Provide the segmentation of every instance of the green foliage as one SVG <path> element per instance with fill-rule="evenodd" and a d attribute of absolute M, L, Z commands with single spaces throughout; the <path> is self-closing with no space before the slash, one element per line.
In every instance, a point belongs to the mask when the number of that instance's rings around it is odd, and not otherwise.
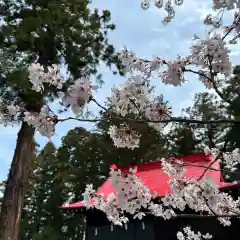
<path fill-rule="evenodd" d="M 45 227 L 41 233 L 37 233 L 33 236 L 32 240 L 58 240 L 63 239 L 61 235 L 62 234 L 56 231 L 50 227 Z"/>
<path fill-rule="evenodd" d="M 194 101 L 194 105 L 190 108 L 186 109 L 186 112 L 190 118 L 197 119 L 204 121 L 209 120 L 223 119 L 227 119 L 228 117 L 227 111 L 225 106 L 219 99 L 216 95 L 211 93 L 206 92 L 197 94 L 196 95 Z M 191 124 L 192 128 L 198 140 L 201 141 L 200 147 L 203 148 L 206 146 L 213 148 L 217 147 L 222 140 L 222 133 L 226 127 L 226 124 L 217 124 L 219 125 L 211 124 Z"/>
<path fill-rule="evenodd" d="M 200 141 L 195 138 L 193 130 L 189 124 L 175 124 L 170 130 L 168 134 L 167 133 L 168 143 L 168 149 L 171 153 L 173 155 L 183 156 L 190 155 L 194 153 L 198 152 L 201 150 L 198 148 L 198 144 L 202 141 Z"/>
<path fill-rule="evenodd" d="M 104 61 L 109 68 L 113 64 L 120 66 L 114 53 L 114 47 L 108 43 L 107 35 L 109 31 L 114 30 L 115 26 L 111 22 L 111 16 L 109 11 L 105 10 L 100 13 L 97 9 L 90 11 L 88 0 L 76 0 L 72 1 L 60 0 L 54 0 L 50 1 L 46 0 L 39 1 L 33 0 L 7 0 L 0 3 L 0 16 L 5 23 L 1 25 L 0 32 L 0 49 L 4 60 L 10 56 L 8 60 L 10 70 L 1 75 L 0 82 L 0 88 L 2 92 L 8 92 L 8 95 L 18 96 L 20 102 L 24 102 L 29 110 L 35 111 L 39 109 L 43 103 L 39 95 L 31 90 L 31 86 L 28 80 L 26 72 L 26 68 L 28 64 L 36 61 L 45 66 L 62 63 L 66 65 L 69 75 L 68 83 L 71 84 L 78 76 L 96 74 L 100 61 Z M 56 90 L 52 87 L 46 86 L 45 93 L 49 100 L 53 100 L 56 96 Z M 95 78 L 101 80 L 100 75 Z M 36 108 L 36 102 L 40 103 Z"/>
<path fill-rule="evenodd" d="M 227 86 L 224 90 L 226 90 L 224 92 L 227 97 L 231 99 L 233 99 L 233 103 L 228 108 L 229 113 L 232 117 L 234 119 L 239 120 L 240 118 L 240 96 L 239 92 L 240 80 L 240 66 L 236 66 L 233 73 L 234 73 L 234 76 L 228 81 L 228 85 Z M 240 132 L 240 126 L 239 124 L 235 124 L 229 133 L 230 144 L 230 148 L 229 150 L 237 148 L 240 148 L 240 140 L 239 136 Z"/>
<path fill-rule="evenodd" d="M 82 197 L 81 194 L 85 189 L 86 184 L 92 183 L 96 186 L 99 186 L 108 174 L 108 166 L 106 170 L 106 159 L 108 159 L 111 154 L 111 150 L 107 144 L 103 140 L 100 134 L 96 133 L 91 133 L 86 130 L 82 128 L 76 128 L 68 132 L 68 133 L 62 140 L 62 146 L 58 149 L 59 156 L 65 156 L 68 160 L 70 168 L 71 168 L 68 180 L 71 186 L 73 186 L 72 191 L 75 197 L 73 200 L 79 201 Z"/>
<path fill-rule="evenodd" d="M 225 95 L 228 99 L 232 100 L 232 103 L 227 109 L 229 116 L 230 119 L 240 120 L 240 94 L 239 90 L 240 82 L 240 66 L 236 66 L 233 72 L 233 77 L 229 79 L 224 89 L 224 93 Z M 238 124 L 234 124 L 230 129 L 227 134 L 227 137 L 229 141 L 227 148 L 228 151 L 231 151 L 237 148 L 240 148 L 240 137 L 239 139 L 240 133 L 240 125 Z M 233 181 L 235 180 L 239 181 L 240 179 L 240 175 L 238 174 L 228 174 L 230 178 L 229 179 Z M 238 167 L 238 172 L 240 168 L 240 164 Z"/>
<path fill-rule="evenodd" d="M 52 234 L 60 237 L 55 239 L 81 239 L 84 229 L 84 215 L 68 214 L 62 213 L 58 207 L 65 203 L 71 197 L 71 201 L 81 201 L 86 184 L 93 183 L 96 188 L 102 183 L 108 174 L 109 169 L 104 160 L 108 158 L 110 150 L 104 141 L 101 140 L 101 134 L 91 133 L 82 128 L 75 128 L 68 133 L 62 140 L 62 146 L 58 149 L 51 143 L 47 144 L 43 150 L 38 155 L 34 161 L 32 174 L 26 197 L 24 212 L 22 220 L 22 239 L 44 239 L 48 237 L 51 239 Z M 67 231 L 62 232 L 62 227 L 66 227 Z"/>
<path fill-rule="evenodd" d="M 224 137 L 227 132 L 225 131 L 227 127 L 226 124 L 205 124 L 201 123 L 195 124 L 180 123 L 172 125 L 172 126 L 168 135 L 168 145 L 172 152 L 176 155 L 188 155 L 199 152 L 203 151 L 204 147 L 214 148 L 219 147 L 223 141 Z M 228 111 L 225 104 L 214 94 L 207 92 L 203 92 L 195 95 L 193 106 L 187 108 L 182 110 L 182 114 L 187 117 L 191 119 L 196 119 L 202 121 L 206 121 L 220 119 L 227 119 L 229 116 Z"/>
<path fill-rule="evenodd" d="M 37 233 L 42 232 L 45 228 L 45 226 L 49 226 L 53 227 L 53 230 L 57 232 L 61 232 L 62 224 L 63 220 L 63 216 L 60 212 L 58 207 L 67 199 L 67 194 L 65 184 L 65 178 L 68 174 L 68 168 L 67 159 L 57 159 L 57 150 L 54 145 L 50 141 L 45 147 L 38 155 L 33 161 L 32 168 L 32 172 L 29 181 L 28 191 L 25 197 L 25 205 L 23 214 L 22 229 L 24 228 L 23 239 L 30 239 Z"/>

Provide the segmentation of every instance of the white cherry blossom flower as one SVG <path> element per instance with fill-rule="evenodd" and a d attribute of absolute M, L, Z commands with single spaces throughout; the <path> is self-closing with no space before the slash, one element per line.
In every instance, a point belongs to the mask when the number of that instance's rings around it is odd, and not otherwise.
<path fill-rule="evenodd" d="M 141 109 L 145 109 L 150 97 L 150 89 L 147 84 L 144 80 L 140 75 L 136 75 L 129 79 L 126 83 L 121 85 L 117 88 L 116 87 L 112 89 L 112 96 L 110 97 L 110 101 L 113 106 L 115 112 L 119 114 L 124 117 L 125 116 L 132 113 L 135 114 L 140 114 Z"/>
<path fill-rule="evenodd" d="M 191 227 L 187 226 L 188 227 L 183 228 L 183 232 L 179 231 L 178 233 L 177 231 L 177 239 L 180 240 L 199 240 L 208 239 L 212 239 L 212 235 L 211 235 L 208 233 L 207 233 L 203 235 L 199 232 L 197 232 L 197 233 L 192 230 Z"/>
<path fill-rule="evenodd" d="M 225 41 L 222 41 L 222 36 L 218 34 L 212 34 L 214 35 L 209 34 L 208 38 L 205 40 L 197 40 L 195 46 L 194 44 L 191 48 L 191 54 L 190 59 L 191 63 L 197 65 L 195 66 L 200 66 L 204 69 L 205 69 L 209 70 L 209 66 L 211 65 L 212 71 L 215 73 L 220 73 L 226 75 L 224 76 L 229 76 L 232 72 L 232 68 L 229 57 L 230 50 L 227 48 L 226 43 Z"/>
<path fill-rule="evenodd" d="M 24 121 L 25 121 L 30 125 L 34 126 L 36 129 L 40 134 L 49 138 L 51 138 L 55 133 L 55 126 L 57 122 L 57 116 L 53 115 L 50 110 L 48 106 L 47 107 L 46 105 L 42 107 L 40 113 L 37 114 L 37 113 L 24 112 Z"/>
<path fill-rule="evenodd" d="M 113 141 L 115 146 L 119 148 L 126 148 L 133 149 L 138 147 L 140 143 L 140 139 L 141 135 L 135 131 L 131 130 L 129 126 L 126 124 L 122 124 L 118 127 L 113 125 L 114 126 L 110 126 L 108 133 Z"/>
<path fill-rule="evenodd" d="M 38 63 L 36 64 L 31 64 L 28 68 L 29 76 L 29 80 L 33 86 L 32 85 L 32 89 L 38 92 L 42 92 L 44 89 L 44 83 L 47 83 L 54 86 L 58 89 L 61 89 L 65 81 L 63 77 L 60 72 L 60 67 L 57 65 L 53 64 L 52 66 L 48 67 L 46 71 L 43 69 L 45 68 Z"/>
<path fill-rule="evenodd" d="M 66 94 L 62 97 L 62 101 L 65 105 L 69 105 L 70 106 L 72 111 L 74 114 L 78 114 L 82 112 L 83 108 L 87 102 L 89 102 L 90 99 L 92 95 L 92 86 L 90 81 L 86 78 L 80 78 L 75 81 L 74 84 L 70 86 Z"/>

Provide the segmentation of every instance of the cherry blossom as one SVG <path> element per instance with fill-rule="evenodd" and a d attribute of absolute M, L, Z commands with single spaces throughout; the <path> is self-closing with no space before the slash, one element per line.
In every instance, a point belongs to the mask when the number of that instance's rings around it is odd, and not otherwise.
<path fill-rule="evenodd" d="M 154 121 L 162 120 L 170 118 L 170 109 L 167 103 L 163 99 L 163 95 L 157 96 L 152 99 L 152 88 L 149 83 L 150 82 L 146 80 L 140 75 L 135 75 L 126 82 L 125 84 L 121 85 L 117 88 L 116 87 L 112 89 L 112 95 L 109 99 L 111 103 L 113 110 L 120 116 L 124 117 L 128 114 L 132 114 L 140 116 L 145 119 L 149 121 L 148 125 L 154 128 L 158 131 L 162 131 L 162 130 L 165 125 L 161 123 L 154 123 Z M 116 126 L 111 126 L 109 130 L 110 136 L 113 141 L 115 146 L 120 147 L 124 146 L 132 149 L 138 146 L 140 139 L 139 139 L 141 135 L 131 130 L 123 124 L 118 131 Z M 130 133 L 135 135 L 129 138 L 129 136 Z M 131 148 L 130 143 L 134 145 Z"/>
<path fill-rule="evenodd" d="M 180 240 L 200 240 L 207 239 L 211 239 L 214 237 L 211 234 L 207 233 L 203 235 L 199 232 L 196 233 L 190 229 L 192 228 L 188 226 L 184 228 L 183 227 L 183 232 L 179 231 L 177 234 L 177 239 Z"/>
<path fill-rule="evenodd" d="M 63 77 L 60 72 L 60 66 L 54 64 L 46 69 L 38 63 L 36 64 L 32 64 L 28 67 L 29 77 L 29 81 L 33 84 L 32 89 L 38 92 L 40 92 L 44 90 L 44 83 L 55 86 L 57 89 L 61 89 L 65 81 Z"/>
<path fill-rule="evenodd" d="M 216 11 L 216 9 L 228 8 L 226 9 L 231 10 L 235 8 L 235 7 L 239 8 L 240 6 L 240 1 L 238 0 L 213 0 L 213 7 Z"/>
<path fill-rule="evenodd" d="M 30 125 L 34 126 L 36 129 L 40 134 L 49 138 L 53 136 L 55 133 L 55 126 L 57 122 L 57 116 L 52 113 L 48 106 L 47 107 L 46 105 L 42 107 L 39 114 L 36 113 L 24 112 L 24 121 L 25 121 Z"/>
<path fill-rule="evenodd" d="M 169 119 L 170 117 L 170 109 L 167 103 L 168 102 L 164 102 L 163 97 L 163 95 L 161 95 L 154 98 L 152 102 L 151 100 L 147 105 L 144 112 L 146 119 L 150 120 L 151 121 L 156 121 L 160 120 Z M 156 130 L 160 132 L 162 131 L 165 125 L 166 124 L 160 123 L 158 123 L 148 122 L 148 125 Z"/>
<path fill-rule="evenodd" d="M 20 107 L 15 105 L 11 103 L 8 104 L 7 102 L 0 98 L 0 121 L 4 123 L 5 124 L 7 124 L 8 121 L 15 120 L 17 121 L 18 118 L 20 113 L 21 109 Z"/>
<path fill-rule="evenodd" d="M 114 87 L 110 100 L 116 113 L 125 116 L 130 113 L 137 114 L 144 114 L 147 119 L 145 120 L 161 120 L 170 118 L 169 108 L 165 103 L 164 105 L 160 96 L 151 101 L 152 90 L 155 87 L 150 85 L 150 77 L 155 74 L 165 84 L 170 84 L 174 86 L 179 86 L 185 82 L 184 73 L 187 71 L 199 74 L 200 81 L 202 81 L 207 88 L 213 87 L 213 82 L 218 74 L 222 74 L 227 77 L 231 76 L 232 68 L 229 57 L 230 50 L 227 47 L 225 42 L 220 35 L 214 33 L 208 35 L 206 40 L 197 39 L 195 44 L 190 48 L 190 55 L 184 58 L 178 57 L 178 59 L 174 61 L 167 61 L 160 58 L 155 58 L 151 61 L 147 61 L 137 58 L 135 53 L 125 50 L 118 56 L 124 67 L 126 74 L 130 74 L 130 77 L 126 83 L 118 87 Z M 152 122 L 148 125 L 160 131 L 164 125 L 162 124 Z M 192 66 L 201 67 L 201 70 L 197 71 L 185 68 L 188 66 Z M 165 66 L 167 69 L 163 70 Z"/>
<path fill-rule="evenodd" d="M 155 87 L 150 85 L 149 78 L 155 73 L 161 79 L 163 83 L 178 86 L 185 82 L 184 76 L 184 72 L 191 71 L 185 68 L 191 64 L 203 68 L 197 72 L 200 79 L 206 87 L 210 88 L 213 86 L 212 82 L 218 73 L 226 76 L 230 76 L 232 67 L 229 58 L 229 50 L 221 35 L 217 34 L 209 34 L 206 40 L 197 39 L 196 43 L 191 48 L 190 55 L 184 58 L 180 57 L 176 60 L 172 61 L 167 61 L 157 57 L 150 61 L 147 61 L 137 58 L 135 53 L 125 50 L 118 56 L 125 68 L 125 72 L 131 75 L 129 79 L 123 84 L 118 87 L 114 87 L 110 98 L 114 111 L 118 114 L 124 117 L 128 114 L 138 114 L 145 117 L 148 122 L 149 126 L 161 131 L 165 125 L 160 123 L 154 123 L 154 121 L 162 120 L 171 118 L 169 108 L 163 101 L 162 96 L 157 96 L 152 99 L 152 89 Z M 81 113 L 85 105 L 91 100 L 93 87 L 88 79 L 82 77 L 74 82 L 68 89 L 66 94 L 60 93 L 62 101 L 65 105 L 70 106 L 74 114 Z M 28 67 L 29 73 L 29 80 L 33 86 L 33 89 L 37 91 L 44 91 L 44 84 L 54 85 L 58 90 L 63 87 L 64 79 L 60 73 L 60 67 L 56 65 L 51 66 L 46 69 L 39 64 L 33 64 Z M 115 146 L 122 147 L 128 147 L 133 149 L 139 145 L 141 135 L 132 130 L 125 124 L 121 124 L 121 130 L 115 126 L 111 126 L 109 130 L 109 136 L 113 139 Z M 51 136 L 54 132 L 57 116 L 47 116 L 45 112 L 35 113 L 25 112 L 25 120 L 33 125 L 45 135 Z M 164 7 L 166 11 L 171 12 L 173 1 L 155 1 L 155 5 L 159 8 Z M 214 6 L 216 9 L 225 7 L 232 8 L 233 4 L 228 6 L 222 1 L 214 1 Z M 235 14 L 235 22 L 231 27 L 237 30 L 239 25 L 237 23 L 238 14 Z M 141 4 L 147 8 L 150 2 L 146 0 Z M 175 5 L 181 5 L 184 1 L 175 1 Z M 13 105 L 9 110 L 9 115 L 14 109 Z M 212 17 L 208 15 L 208 22 L 212 21 Z M 140 73 L 135 75 L 135 71 Z M 129 135 L 134 133 L 134 137 Z M 159 70 L 163 67 L 163 71 Z"/>
<path fill-rule="evenodd" d="M 184 81 L 184 72 L 186 67 L 192 65 L 203 68 L 202 69 L 200 74 L 201 78 L 205 70 L 210 71 L 210 66 L 212 76 L 209 76 L 209 78 L 218 74 L 223 74 L 228 77 L 232 72 L 232 67 L 230 61 L 229 55 L 230 51 L 226 45 L 226 42 L 223 40 L 221 35 L 215 33 L 213 34 L 208 34 L 205 40 L 196 39 L 196 43 L 190 48 L 190 55 L 184 58 L 178 57 L 178 59 L 174 61 L 167 61 L 160 58 L 153 59 L 152 61 L 146 61 L 141 59 L 137 59 L 136 55 L 130 51 L 129 52 L 123 51 L 119 58 L 125 68 L 126 72 L 132 73 L 132 70 L 137 70 L 141 72 L 145 75 L 153 74 L 158 75 L 163 83 L 168 84 L 175 86 L 180 86 Z M 162 66 L 166 66 L 167 70 L 160 71 Z M 152 66 L 154 63 L 154 69 Z"/>
<path fill-rule="evenodd" d="M 121 62 L 126 74 L 130 73 L 131 75 L 132 76 L 135 71 L 136 71 L 140 73 L 144 73 L 145 76 L 149 76 L 152 72 L 159 70 L 159 68 L 164 64 L 162 63 L 166 62 L 159 58 L 153 58 L 152 61 L 149 61 L 147 62 L 142 59 L 137 58 L 136 54 L 131 51 L 130 51 L 125 48 L 119 55 L 118 57 Z"/>
<path fill-rule="evenodd" d="M 240 214 L 240 199 L 235 201 L 228 194 L 220 192 L 212 180 L 206 179 L 200 183 L 192 179 L 187 179 L 184 175 L 184 169 L 180 161 L 173 165 L 173 164 L 162 158 L 162 166 L 163 170 L 169 177 L 169 185 L 173 192 L 159 199 L 158 204 L 153 201 L 157 196 L 157 194 L 152 194 L 149 190 L 135 174 L 137 169 L 130 169 L 128 174 L 122 173 L 119 169 L 117 170 L 112 169 L 110 172 L 110 180 L 115 191 L 108 196 L 104 196 L 95 192 L 92 185 L 88 186 L 83 194 L 85 206 L 88 208 L 94 207 L 106 213 L 108 219 L 114 223 L 121 226 L 130 220 L 126 217 L 126 213 L 132 214 L 134 218 L 141 218 L 148 214 L 152 214 L 157 217 L 161 217 L 165 219 L 169 219 L 178 215 L 175 212 L 176 209 L 183 211 L 187 206 L 197 212 L 201 212 L 219 216 L 219 222 L 228 227 L 231 223 L 230 220 L 230 216 L 234 216 Z M 229 218 L 220 217 L 227 214 Z"/>
<path fill-rule="evenodd" d="M 169 62 L 164 61 L 165 64 L 167 68 L 168 69 L 159 74 L 159 76 L 163 83 L 167 85 L 180 86 L 184 81 L 184 72 L 183 70 L 187 63 L 187 60 L 185 59 L 178 58 L 177 60 L 173 61 L 167 61 Z"/>
<path fill-rule="evenodd" d="M 151 91 L 148 84 L 144 80 L 140 74 L 129 79 L 126 83 L 112 89 L 112 95 L 109 99 L 116 113 L 119 114 L 124 117 L 125 116 L 132 113 L 135 114 L 139 114 L 141 109 L 145 109 L 147 104 L 148 104 L 150 97 L 150 93 Z"/>
<path fill-rule="evenodd" d="M 233 172 L 237 170 L 237 165 L 239 165 L 240 163 L 240 152 L 238 148 L 236 149 L 235 149 L 231 152 L 223 152 L 222 155 L 222 161 L 224 165 L 224 168 Z M 204 150 L 206 154 L 210 154 L 216 158 L 219 154 L 220 152 L 221 151 L 215 148 L 211 149 L 210 150 L 207 146 Z"/>
<path fill-rule="evenodd" d="M 141 134 L 140 134 L 135 131 L 130 129 L 129 125 L 125 124 L 120 124 L 120 126 L 118 127 L 114 126 L 110 126 L 108 133 L 113 141 L 115 146 L 119 148 L 128 148 L 132 149 L 137 148 L 139 147 Z"/>
<path fill-rule="evenodd" d="M 223 13 L 225 9 L 229 11 L 240 8 L 240 1 L 238 0 L 212 0 L 213 8 L 216 11 L 220 11 L 215 15 L 217 16 L 212 16 L 214 15 L 210 14 L 207 15 L 205 21 L 204 19 L 204 24 L 208 25 L 212 25 L 214 28 L 218 28 L 221 26 L 222 16 L 223 18 Z M 148 10 L 151 6 L 151 4 L 159 9 L 164 9 L 164 10 L 167 14 L 162 21 L 163 24 L 167 24 L 171 22 L 174 18 L 176 13 L 175 12 L 175 7 L 183 5 L 184 1 L 185 0 L 141 0 L 141 8 L 144 10 Z"/>
<path fill-rule="evenodd" d="M 163 23 L 166 24 L 168 23 L 174 18 L 175 14 L 174 5 L 178 6 L 182 5 L 184 1 L 182 0 L 173 0 L 175 1 L 169 0 L 153 0 L 155 7 L 160 8 L 158 9 L 164 8 L 164 10 L 167 14 L 168 15 L 164 18 Z M 151 2 L 151 0 L 141 0 L 141 6 L 143 10 L 147 10 L 150 6 Z"/>
<path fill-rule="evenodd" d="M 88 103 L 92 95 L 92 90 L 93 86 L 92 86 L 90 81 L 86 78 L 82 77 L 82 78 L 76 80 L 73 85 L 70 86 L 66 94 L 62 94 L 62 102 L 65 104 L 70 106 L 73 113 L 75 114 L 79 114 L 83 109 L 83 108 L 87 102 Z"/>
<path fill-rule="evenodd" d="M 211 66 L 211 70 L 214 75 L 218 74 L 218 73 L 226 75 L 224 76 L 229 76 L 232 72 L 232 68 L 229 57 L 230 50 L 227 48 L 226 43 L 225 41 L 222 41 L 222 36 L 214 33 L 212 37 L 210 33 L 207 39 L 205 40 L 197 40 L 196 44 L 194 44 L 191 48 L 191 53 L 190 60 L 191 64 L 193 64 L 197 66 L 201 66 L 203 70 L 208 69 L 208 71 L 210 66 Z"/>

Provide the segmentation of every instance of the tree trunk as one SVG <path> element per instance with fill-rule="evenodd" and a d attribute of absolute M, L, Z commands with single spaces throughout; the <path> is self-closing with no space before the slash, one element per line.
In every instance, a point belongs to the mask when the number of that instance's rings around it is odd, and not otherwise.
<path fill-rule="evenodd" d="M 21 217 L 24 203 L 24 197 L 29 174 L 29 168 L 30 162 L 33 156 L 35 148 L 34 135 L 35 129 L 28 125 L 27 123 L 23 122 L 20 130 L 18 134 L 17 142 L 10 171 L 8 177 L 4 193 L 1 210 L 0 217 L 0 240 L 18 240 L 19 238 Z"/>

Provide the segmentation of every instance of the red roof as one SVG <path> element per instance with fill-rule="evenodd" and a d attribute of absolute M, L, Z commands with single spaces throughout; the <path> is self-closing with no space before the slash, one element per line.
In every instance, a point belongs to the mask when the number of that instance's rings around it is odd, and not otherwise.
<path fill-rule="evenodd" d="M 133 167 L 138 169 L 136 174 L 141 180 L 150 190 L 153 193 L 157 192 L 159 196 L 163 196 L 167 193 L 170 193 L 170 188 L 168 184 L 169 177 L 161 170 L 161 161 L 156 161 L 154 162 L 146 163 Z M 185 166 L 186 172 L 185 176 L 194 179 L 198 179 L 206 168 L 200 166 L 208 166 L 214 159 L 210 156 L 203 153 L 199 154 L 196 154 L 188 156 L 180 157 L 175 158 L 181 160 L 186 164 L 195 165 L 199 165 L 197 166 Z M 235 187 L 236 185 L 228 183 L 222 181 L 222 175 L 221 171 L 207 170 L 207 171 L 202 179 L 209 177 L 216 183 L 219 188 L 223 190 L 227 188 Z M 101 193 L 107 196 L 115 191 L 108 178 L 103 185 L 98 189 L 97 193 Z M 69 209 L 83 207 L 85 206 L 82 202 L 78 202 L 70 205 L 65 205 L 60 208 Z M 220 170 L 220 165 L 218 160 L 210 167 Z M 129 172 L 129 168 L 125 168 L 120 170 L 124 173 Z M 114 164 L 111 168 L 118 169 Z"/>

